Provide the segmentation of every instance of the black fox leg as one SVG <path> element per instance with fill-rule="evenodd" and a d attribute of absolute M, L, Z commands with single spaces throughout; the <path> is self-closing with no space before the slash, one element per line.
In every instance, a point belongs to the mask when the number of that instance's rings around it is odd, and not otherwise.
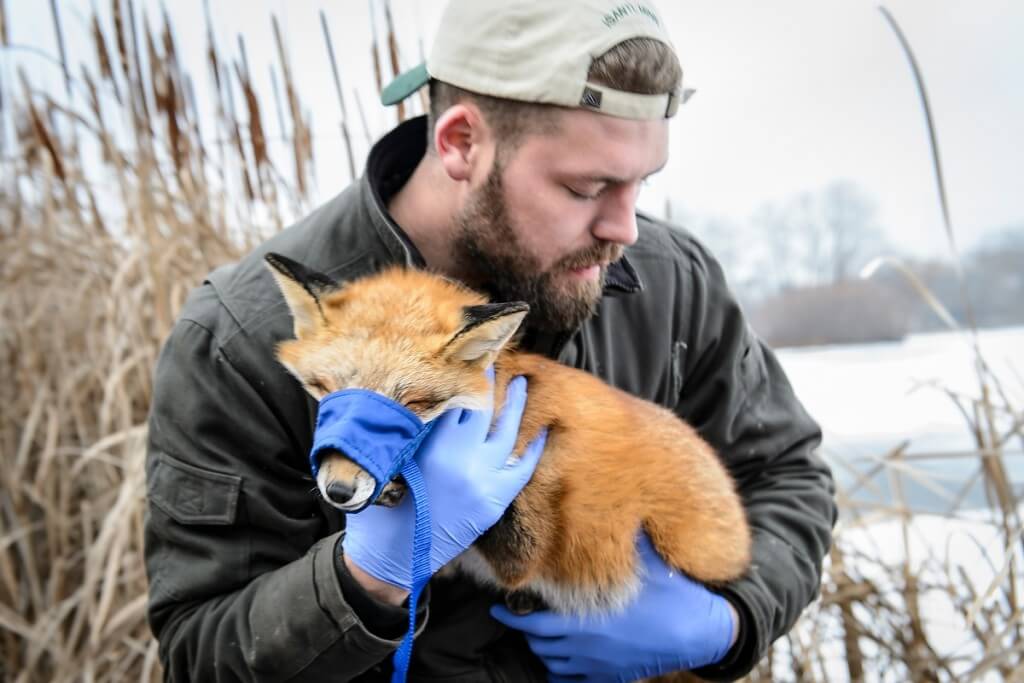
<path fill-rule="evenodd" d="M 513 613 L 519 615 L 526 615 L 536 611 L 547 609 L 548 606 L 541 596 L 527 589 L 509 591 L 505 596 L 505 606 Z"/>
<path fill-rule="evenodd" d="M 531 566 L 536 560 L 538 545 L 534 534 L 524 525 L 522 516 L 518 511 L 517 502 L 513 501 L 500 519 L 477 540 L 474 546 L 485 558 L 499 581 L 507 588 L 513 589 L 521 584 Z"/>

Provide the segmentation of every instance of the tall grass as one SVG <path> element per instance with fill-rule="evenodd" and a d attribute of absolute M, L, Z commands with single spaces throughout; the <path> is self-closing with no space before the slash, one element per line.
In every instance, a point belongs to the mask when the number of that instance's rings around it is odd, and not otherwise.
<path fill-rule="evenodd" d="M 88 20 L 94 53 L 75 63 L 62 43 L 50 60 L 62 75 L 63 94 L 40 89 L 26 70 L 0 82 L 0 123 L 17 135 L 0 135 L 3 175 L 0 184 L 0 373 L 0 478 L 0 679 L 19 681 L 111 681 L 160 679 L 155 645 L 145 622 L 145 578 L 142 560 L 145 418 L 152 391 L 151 372 L 162 342 L 189 291 L 211 269 L 236 257 L 310 207 L 314 144 L 309 116 L 295 83 L 287 49 L 274 17 L 275 61 L 271 68 L 272 98 L 258 92 L 242 38 L 234 50 L 224 50 L 207 18 L 207 68 L 214 87 L 208 95 L 216 121 L 200 118 L 202 95 L 181 64 L 172 28 L 164 15 L 153 24 L 128 0 L 110 0 L 109 21 L 94 13 Z M 825 657 L 835 650 L 851 678 L 881 679 L 889 663 L 912 680 L 953 680 L 963 671 L 1017 677 L 1021 666 L 1018 503 L 1001 468 L 1004 447 L 1022 437 L 1023 415 L 1003 400 L 996 379 L 982 373 L 981 397 L 957 397 L 977 439 L 979 463 L 993 494 L 993 522 L 1003 531 L 1009 560 L 986 586 L 952 569 L 937 578 L 941 585 L 921 585 L 911 556 L 890 564 L 843 540 L 860 522 L 888 514 L 900 522 L 909 548 L 915 514 L 897 501 L 891 509 L 859 510 L 841 493 L 844 516 L 821 601 L 760 670 L 760 678 L 827 680 Z M 948 661 L 930 646 L 928 617 L 918 605 L 931 590 L 944 591 L 962 613 L 981 647 L 965 664 Z M 399 64 L 398 46 L 389 8 L 383 7 L 385 38 L 379 42 L 374 24 L 372 49 L 378 87 Z M 350 172 L 360 165 L 351 150 L 352 125 L 341 85 L 345 65 L 336 63 L 327 23 L 323 22 L 325 53 L 334 73 Z M 26 49 L 9 43 L 10 6 L 0 2 L 0 39 L 7 54 Z M 273 152 L 267 120 L 272 116 L 285 135 L 287 154 Z M 59 2 L 49 3 L 56 36 L 64 34 Z M 881 468 L 906 468 L 898 450 L 878 463 Z M 365 138 L 371 136 L 359 92 L 354 99 Z"/>
<path fill-rule="evenodd" d="M 64 75 L 65 96 L 33 87 L 33 76 L 19 68 L 16 82 L 0 83 L 0 118 L 18 134 L 3 144 L 3 183 L 0 189 L 0 313 L 4 322 L 0 329 L 0 448 L 0 680 L 34 681 L 159 679 L 156 648 L 145 621 L 145 579 L 142 557 L 145 419 L 152 390 L 151 374 L 159 349 L 187 294 L 215 266 L 234 259 L 308 207 L 314 144 L 275 17 L 271 17 L 277 48 L 274 83 L 279 72 L 283 98 L 270 107 L 256 90 L 241 38 L 235 56 L 227 56 L 207 19 L 207 57 L 216 122 L 201 121 L 194 78 L 182 69 L 172 27 L 163 15 L 154 30 L 130 0 L 111 0 L 108 22 L 95 13 L 88 20 L 95 54 L 75 65 L 59 39 L 59 55 L 50 60 Z M 265 117 L 276 108 L 287 134 L 288 162 L 279 166 L 270 152 Z M 10 16 L 0 4 L 0 36 L 8 56 L 22 49 L 7 41 Z M 50 4 L 56 36 L 64 35 L 59 3 Z M 352 172 L 354 167 L 346 119 L 344 133 Z"/>

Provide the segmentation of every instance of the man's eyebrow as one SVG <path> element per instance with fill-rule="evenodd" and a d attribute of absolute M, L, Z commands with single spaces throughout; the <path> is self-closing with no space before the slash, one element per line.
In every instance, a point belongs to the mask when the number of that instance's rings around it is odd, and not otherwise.
<path fill-rule="evenodd" d="M 631 179 L 612 176 L 597 176 L 583 175 L 577 177 L 585 182 L 599 184 L 608 184 L 612 185 L 629 183 Z M 658 168 L 643 176 L 642 180 L 645 180 L 663 170 L 667 164 L 667 160 L 658 167 Z"/>

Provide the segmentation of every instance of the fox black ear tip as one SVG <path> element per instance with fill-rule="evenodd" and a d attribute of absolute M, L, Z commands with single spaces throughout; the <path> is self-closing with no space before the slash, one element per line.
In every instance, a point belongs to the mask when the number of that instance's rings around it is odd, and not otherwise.
<path fill-rule="evenodd" d="M 273 270 L 280 274 L 291 278 L 295 280 L 300 272 L 301 265 L 289 258 L 281 254 L 274 252 L 269 252 L 264 255 L 264 262 Z"/>
<path fill-rule="evenodd" d="M 275 252 L 269 252 L 263 256 L 265 263 L 276 270 L 281 270 L 284 266 L 283 257 Z"/>

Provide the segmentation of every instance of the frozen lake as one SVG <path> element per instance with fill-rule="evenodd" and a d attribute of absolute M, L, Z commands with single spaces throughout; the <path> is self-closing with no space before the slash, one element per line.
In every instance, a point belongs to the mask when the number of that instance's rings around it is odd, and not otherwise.
<path fill-rule="evenodd" d="M 980 394 L 969 337 L 965 334 L 946 332 L 910 336 L 901 342 L 779 350 L 778 355 L 796 391 L 812 415 L 821 423 L 825 435 L 823 453 L 833 466 L 838 481 L 848 490 L 859 472 L 865 472 L 903 442 L 908 440 L 907 455 L 952 454 L 976 449 L 967 422 L 947 391 L 960 396 L 962 403 Z M 906 461 L 910 473 L 901 478 L 907 500 L 915 510 L 945 512 L 965 486 L 966 508 L 986 505 L 981 484 L 967 485 L 979 468 L 978 457 L 912 459 Z M 1002 391 L 1019 415 L 1024 409 L 1024 326 L 983 331 L 978 334 L 983 357 L 1001 383 Z M 1008 445 L 1005 464 L 1018 491 L 1024 488 L 1024 444 L 1019 437 Z M 881 474 L 872 479 L 872 486 L 859 486 L 852 497 L 866 501 L 890 501 L 888 476 Z"/>

